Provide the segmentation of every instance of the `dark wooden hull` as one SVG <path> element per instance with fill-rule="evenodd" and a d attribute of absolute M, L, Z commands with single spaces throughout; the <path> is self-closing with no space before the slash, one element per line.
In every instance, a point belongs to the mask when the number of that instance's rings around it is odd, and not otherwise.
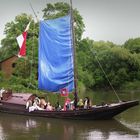
<path fill-rule="evenodd" d="M 36 110 L 32 112 L 29 112 L 27 109 L 26 110 L 24 105 L 15 104 L 7 103 L 1 103 L 0 108 L 0 112 L 15 114 L 24 115 L 40 117 L 56 118 L 73 119 L 93 120 L 99 120 L 110 119 L 124 111 L 130 108 L 139 104 L 139 101 L 137 100 L 133 100 L 135 101 L 130 101 L 117 103 L 108 105 L 100 106 L 96 106 L 89 109 L 70 110 L 68 111 L 54 111 Z"/>

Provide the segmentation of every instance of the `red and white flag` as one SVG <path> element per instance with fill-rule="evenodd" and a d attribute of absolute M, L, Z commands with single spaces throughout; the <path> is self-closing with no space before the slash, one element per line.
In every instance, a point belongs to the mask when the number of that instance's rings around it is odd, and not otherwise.
<path fill-rule="evenodd" d="M 27 32 L 29 28 L 30 24 L 30 21 L 26 27 L 25 31 L 20 35 L 16 38 L 20 49 L 18 55 L 18 57 L 21 57 L 26 55 L 26 42 Z"/>
<path fill-rule="evenodd" d="M 66 88 L 64 88 L 60 90 L 61 96 L 68 96 L 68 89 Z"/>

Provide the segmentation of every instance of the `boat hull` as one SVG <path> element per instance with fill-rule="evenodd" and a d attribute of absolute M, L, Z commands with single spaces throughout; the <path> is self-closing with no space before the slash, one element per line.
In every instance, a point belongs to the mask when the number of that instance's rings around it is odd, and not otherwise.
<path fill-rule="evenodd" d="M 25 115 L 37 117 L 55 118 L 71 119 L 94 120 L 101 120 L 110 119 L 124 111 L 130 108 L 139 104 L 139 101 L 137 100 L 133 100 L 135 101 L 130 101 L 117 103 L 108 105 L 100 106 L 95 106 L 89 109 L 79 109 L 75 110 L 61 111 L 51 111 L 41 110 L 37 110 L 30 112 L 29 113 L 28 109 L 25 109 L 25 105 L 21 105 L 8 103 L 1 103 L 0 108 L 0 112 L 8 113 L 12 114 Z"/>

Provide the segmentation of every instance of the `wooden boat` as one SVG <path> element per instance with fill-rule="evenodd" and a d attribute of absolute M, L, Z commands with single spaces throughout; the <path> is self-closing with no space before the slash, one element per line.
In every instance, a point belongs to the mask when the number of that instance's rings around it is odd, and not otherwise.
<path fill-rule="evenodd" d="M 129 101 L 103 105 L 97 106 L 95 105 L 88 109 L 80 109 L 61 111 L 52 110 L 54 111 L 39 110 L 36 110 L 31 112 L 30 113 L 28 109 L 26 109 L 26 102 L 27 102 L 29 98 L 33 97 L 34 95 L 30 93 L 13 93 L 12 95 L 12 92 L 4 92 L 3 94 L 3 98 L 0 102 L 0 112 L 8 113 L 12 114 L 25 115 L 37 117 L 41 117 L 56 118 L 71 119 L 94 120 L 99 120 L 110 119 L 116 115 L 117 115 L 126 110 L 129 108 L 130 108 L 139 104 L 139 101 L 135 100 L 133 101 Z"/>
<path fill-rule="evenodd" d="M 73 25 L 73 17 L 71 11 L 71 17 L 70 15 L 46 21 L 40 21 L 39 46 L 39 63 L 38 72 L 39 76 L 38 81 L 39 86 L 37 87 L 41 90 L 46 90 L 52 92 L 57 92 L 59 95 L 62 88 L 66 93 L 74 91 L 75 101 L 76 103 L 78 99 L 77 92 L 77 80 L 75 62 L 75 45 L 73 36 L 74 36 L 73 28 L 72 23 Z M 34 95 L 27 93 L 23 94 L 8 92 L 3 93 L 0 107 L 0 111 L 3 112 L 15 114 L 27 115 L 43 117 L 55 118 L 78 119 L 90 120 L 105 119 L 109 119 L 131 107 L 138 105 L 139 101 L 135 100 L 135 101 L 120 102 L 112 104 L 97 106 L 93 106 L 87 109 L 76 109 L 76 105 L 74 110 L 53 111 L 39 110 L 35 110 L 31 112 L 25 108 L 27 101 Z M 72 6 L 71 9 L 72 12 Z"/>

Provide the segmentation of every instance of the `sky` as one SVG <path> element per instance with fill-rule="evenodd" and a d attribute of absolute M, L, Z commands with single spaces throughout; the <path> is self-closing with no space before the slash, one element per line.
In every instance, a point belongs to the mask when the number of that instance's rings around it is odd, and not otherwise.
<path fill-rule="evenodd" d="M 88 37 L 96 41 L 102 40 L 106 41 L 110 41 L 116 44 L 123 44 L 127 39 L 132 38 L 140 37 L 140 7 L 139 9 L 140 4 L 140 0 L 73 0 L 73 8 L 76 8 L 80 13 L 80 14 L 83 18 L 83 19 L 85 26 L 85 31 L 83 35 L 83 37 Z M 0 0 L 0 40 L 5 37 L 4 36 L 4 28 L 6 23 L 9 22 L 14 21 L 15 17 L 16 16 L 21 14 L 22 13 L 32 14 L 33 16 L 33 12 L 29 4 L 29 1 L 30 1 L 31 4 L 40 20 L 42 19 L 42 15 L 43 15 L 42 11 L 47 3 L 64 2 L 70 3 L 69 0 L 5 0 Z"/>

